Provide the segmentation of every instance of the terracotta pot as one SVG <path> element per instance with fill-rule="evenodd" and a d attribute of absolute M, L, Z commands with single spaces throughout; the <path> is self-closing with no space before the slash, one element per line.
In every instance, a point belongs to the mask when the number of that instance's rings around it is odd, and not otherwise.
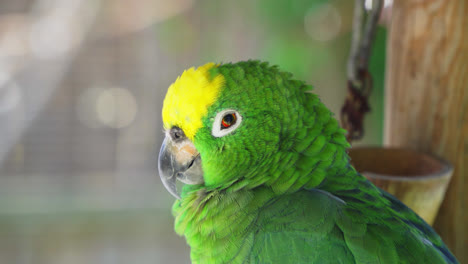
<path fill-rule="evenodd" d="M 377 186 L 395 196 L 418 214 L 428 223 L 432 225 L 442 202 L 449 182 L 453 172 L 453 167 L 447 162 L 428 154 L 412 150 L 406 149 L 371 147 L 357 147 L 350 149 L 351 162 L 357 170 L 373 183 Z"/>

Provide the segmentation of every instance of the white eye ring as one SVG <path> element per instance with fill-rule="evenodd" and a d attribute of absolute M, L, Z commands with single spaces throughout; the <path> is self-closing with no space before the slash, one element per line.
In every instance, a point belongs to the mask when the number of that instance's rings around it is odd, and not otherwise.
<path fill-rule="evenodd" d="M 238 111 L 231 109 L 225 109 L 218 113 L 217 114 L 214 121 L 212 129 L 212 135 L 215 137 L 222 137 L 234 131 L 234 130 L 238 128 L 242 121 L 242 117 L 239 113 Z M 224 123 L 223 120 L 225 117 L 233 114 L 234 116 L 234 123 L 228 127 L 223 126 Z"/>

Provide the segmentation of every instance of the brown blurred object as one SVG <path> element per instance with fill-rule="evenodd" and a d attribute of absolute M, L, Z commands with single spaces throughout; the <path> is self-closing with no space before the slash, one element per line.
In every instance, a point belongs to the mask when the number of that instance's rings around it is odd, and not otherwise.
<path fill-rule="evenodd" d="M 138 0 L 134 1 L 120 0 L 102 0 L 102 3 L 105 7 L 102 21 L 97 26 L 99 27 L 98 31 L 105 36 L 113 36 L 132 33 L 154 25 L 155 23 L 162 22 L 187 10 L 192 7 L 194 0 L 177 0 L 173 1 L 153 0 Z"/>
<path fill-rule="evenodd" d="M 364 119 L 364 115 L 370 111 L 368 99 L 372 90 L 372 77 L 368 69 L 370 56 L 379 18 L 383 5 L 384 0 L 374 0 L 368 15 L 365 15 L 365 0 L 356 0 L 354 10 L 352 39 L 350 53 L 347 65 L 347 72 L 348 80 L 347 89 L 348 93 L 340 113 L 341 126 L 348 131 L 347 139 L 350 143 L 353 140 L 358 140 L 362 138 L 364 134 L 364 128 L 363 123 Z"/>
<path fill-rule="evenodd" d="M 425 153 L 406 149 L 371 147 L 360 147 L 350 149 L 351 162 L 356 169 L 377 186 L 395 196 L 413 210 L 427 222 L 432 225 L 442 202 L 449 182 L 453 172 L 453 167 L 448 163 Z"/>
<path fill-rule="evenodd" d="M 413 0 L 395 0 L 393 4 L 392 19 L 389 32 L 386 71 L 385 117 L 384 142 L 386 146 L 411 148 L 434 154 L 451 162 L 455 169 L 452 179 L 434 225 L 436 230 L 461 263 L 468 263 L 468 211 L 466 207 L 468 203 L 468 94 L 467 86 L 468 80 L 468 3 L 463 0 L 435 0 L 431 1 Z"/>
<path fill-rule="evenodd" d="M 369 100 L 370 92 L 372 88 L 372 82 L 370 73 L 366 70 L 367 71 L 361 71 L 361 76 L 362 83 L 367 83 L 367 85 L 363 84 L 361 89 L 359 89 L 350 81 L 348 81 L 347 89 L 348 91 L 344 104 L 341 109 L 340 115 L 341 125 L 344 129 L 348 131 L 347 136 L 346 134 L 347 139 L 350 143 L 354 140 L 360 140 L 364 135 L 364 118 L 366 113 L 370 112 Z"/>

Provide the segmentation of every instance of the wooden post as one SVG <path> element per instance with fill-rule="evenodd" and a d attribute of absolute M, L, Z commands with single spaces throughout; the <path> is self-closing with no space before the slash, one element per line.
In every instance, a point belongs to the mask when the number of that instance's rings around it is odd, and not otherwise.
<path fill-rule="evenodd" d="M 454 174 L 434 226 L 437 231 L 461 263 L 468 263 L 468 0 L 394 0 L 389 36 L 386 71 L 385 117 L 384 142 L 386 146 L 411 148 L 432 153 L 450 161 L 455 168 Z"/>

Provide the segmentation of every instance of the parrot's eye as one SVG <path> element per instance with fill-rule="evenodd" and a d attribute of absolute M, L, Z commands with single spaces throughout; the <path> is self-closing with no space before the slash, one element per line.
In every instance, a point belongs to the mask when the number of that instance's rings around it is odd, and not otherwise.
<path fill-rule="evenodd" d="M 180 140 L 185 138 L 185 135 L 183 131 L 178 127 L 174 127 L 170 129 L 169 134 L 172 139 L 173 140 L 175 141 Z"/>
<path fill-rule="evenodd" d="M 227 109 L 220 112 L 216 115 L 212 130 L 212 135 L 216 137 L 221 137 L 226 135 L 230 133 L 236 129 L 240 124 L 242 120 L 242 118 L 240 114 L 236 111 L 232 109 Z"/>

